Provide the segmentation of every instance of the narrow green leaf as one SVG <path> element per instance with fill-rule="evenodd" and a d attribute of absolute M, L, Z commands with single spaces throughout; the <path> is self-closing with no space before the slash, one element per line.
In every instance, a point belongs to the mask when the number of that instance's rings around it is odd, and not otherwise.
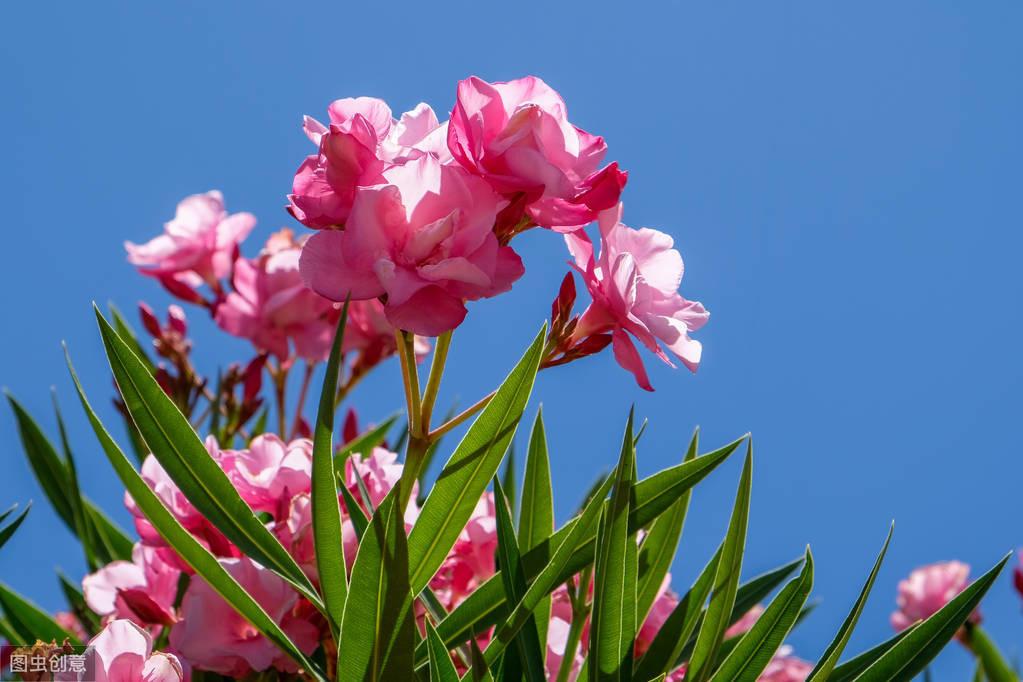
<path fill-rule="evenodd" d="M 10 539 L 24 520 L 31 508 L 31 502 L 29 502 L 21 513 L 9 524 L 0 530 L 0 548 L 2 548 Z M 15 510 L 16 505 L 5 512 L 0 519 L 0 523 Z"/>
<path fill-rule="evenodd" d="M 498 547 L 497 556 L 500 564 L 505 593 L 518 603 L 525 595 L 527 586 L 520 562 L 521 558 L 511 514 L 506 496 L 499 480 L 495 477 L 494 484 Z M 528 682 L 545 682 L 546 678 L 544 659 L 545 642 L 540 641 L 535 619 L 527 619 L 515 637 L 517 659 L 522 673 Z"/>
<path fill-rule="evenodd" d="M 965 627 L 967 633 L 965 639 L 967 645 L 977 658 L 981 666 L 984 675 L 989 682 L 1019 682 L 1019 678 L 1009 665 L 993 641 L 980 626 L 967 623 Z"/>
<path fill-rule="evenodd" d="M 360 544 L 351 574 L 350 591 L 359 597 L 346 600 L 338 649 L 338 680 L 381 681 L 414 679 L 413 658 L 415 630 L 411 591 L 408 580 L 408 552 L 403 520 L 393 490 L 379 505 Z"/>
<path fill-rule="evenodd" d="M 591 531 L 597 522 L 605 503 L 605 499 L 614 481 L 609 477 L 592 497 L 549 562 L 529 585 L 524 596 L 498 626 L 485 652 L 487 662 L 493 665 L 521 627 L 528 622 L 540 601 L 558 586 L 566 581 L 565 568 L 571 560 L 578 540 Z M 441 624 L 448 623 L 447 618 Z"/>
<path fill-rule="evenodd" d="M 636 606 L 637 546 L 634 537 L 630 535 L 628 522 L 635 475 L 635 446 L 633 430 L 633 415 L 630 411 L 609 504 L 603 510 L 598 525 L 594 573 L 588 660 L 589 678 L 596 682 L 620 682 L 632 679 L 632 643 L 637 631 Z"/>
<path fill-rule="evenodd" d="M 674 466 L 639 482 L 634 488 L 636 504 L 629 518 L 630 533 L 647 525 L 667 510 L 676 499 L 701 481 L 734 452 L 747 436 L 743 436 L 732 443 L 687 463 Z M 494 575 L 481 585 L 450 613 L 444 621 L 437 624 L 438 635 L 449 645 L 464 641 L 475 631 L 491 626 L 507 616 L 509 607 L 498 575 Z M 574 531 L 581 516 L 577 516 L 548 538 L 523 555 L 522 560 L 527 577 L 532 582 L 541 571 L 546 571 L 553 548 L 560 548 L 570 534 L 574 539 L 566 548 L 566 562 L 560 568 L 561 572 L 554 576 L 550 591 L 593 561 L 595 533 L 594 524 L 587 525 L 579 532 Z M 417 651 L 417 662 L 425 661 L 427 652 L 424 647 Z M 609 478 L 600 499 L 602 507 L 608 503 L 602 500 L 611 483 Z"/>
<path fill-rule="evenodd" d="M 470 669 L 462 679 L 474 682 L 493 682 L 493 677 L 486 661 L 475 639 L 470 639 L 471 652 Z"/>
<path fill-rule="evenodd" d="M 80 645 L 80 640 L 57 624 L 47 613 L 31 602 L 17 594 L 4 583 L 0 582 L 0 603 L 7 621 L 12 628 L 22 639 L 15 643 L 26 644 L 33 644 L 37 639 L 46 642 L 56 641 L 59 645 L 66 639 L 74 645 Z"/>
<path fill-rule="evenodd" d="M 343 497 L 346 510 L 355 530 L 356 536 L 360 541 L 369 523 L 369 520 L 362 508 L 342 481 L 339 488 Z"/>
<path fill-rule="evenodd" d="M 430 682 L 458 682 L 459 678 L 456 669 L 447 649 L 431 623 L 427 619 L 426 626 L 429 655 Z"/>
<path fill-rule="evenodd" d="M 802 573 L 782 589 L 749 631 L 740 637 L 737 643 L 718 668 L 711 679 L 715 682 L 755 682 L 766 667 L 790 631 L 800 613 L 813 586 L 813 559 L 808 547 Z"/>
<path fill-rule="evenodd" d="M 155 374 L 156 366 L 149 357 L 147 351 L 138 340 L 138 336 L 133 328 L 120 311 L 113 303 L 108 303 L 108 307 L 115 331 L 129 346 L 139 359 L 146 365 L 150 372 Z"/>
<path fill-rule="evenodd" d="M 828 678 L 828 682 L 849 682 L 855 678 L 911 632 L 917 625 L 913 625 L 880 644 L 873 647 L 836 667 Z"/>
<path fill-rule="evenodd" d="M 722 548 L 710 602 L 699 631 L 687 673 L 692 682 L 701 682 L 709 677 L 727 628 L 734 605 L 740 578 L 748 522 L 752 469 L 752 445 L 749 443 L 731 520 Z"/>
<path fill-rule="evenodd" d="M 332 631 L 336 639 L 344 611 L 348 592 L 347 571 L 342 543 L 342 527 L 333 455 L 333 438 L 335 403 L 342 345 L 349 304 L 345 301 L 325 371 L 313 436 L 311 507 L 316 565 Z"/>
<path fill-rule="evenodd" d="M 1009 553 L 998 564 L 975 581 L 936 613 L 916 626 L 912 632 L 896 644 L 855 679 L 861 682 L 891 682 L 908 681 L 921 672 L 963 625 L 1013 554 Z"/>
<path fill-rule="evenodd" d="M 870 573 L 857 599 L 839 631 L 822 656 L 808 678 L 808 682 L 826 682 L 837 664 L 851 636 L 866 603 L 888 548 L 894 529 L 894 521 L 890 527 L 889 532 Z"/>
<path fill-rule="evenodd" d="M 637 619 L 640 623 L 644 622 L 661 588 L 676 553 L 690 502 L 691 491 L 686 491 L 667 511 L 654 522 L 642 543 L 639 556 L 639 583 L 637 587 Z M 694 431 L 683 462 L 690 462 L 697 457 L 699 429 Z"/>
<path fill-rule="evenodd" d="M 518 530 L 518 543 L 522 552 L 527 552 L 536 547 L 540 547 L 545 540 L 554 533 L 553 497 L 548 450 L 541 408 L 537 410 L 530 437 L 522 488 L 520 514 Z M 551 597 L 545 597 L 537 604 L 534 620 L 536 621 L 538 637 L 541 642 L 546 642 L 551 610 Z M 545 551 L 552 550 L 547 545 L 543 545 Z"/>
<path fill-rule="evenodd" d="M 498 389 L 494 397 L 470 427 L 440 474 L 423 506 L 409 537 L 410 582 L 414 593 L 418 594 L 428 583 L 447 555 L 497 469 L 514 433 L 530 395 L 543 350 L 546 328 L 545 324 L 525 354 Z"/>
<path fill-rule="evenodd" d="M 517 517 L 517 505 L 516 458 L 515 442 L 513 440 L 509 445 L 507 453 L 504 459 L 504 469 L 501 475 L 501 479 L 503 487 L 506 492 L 506 500 L 513 519 Z"/>
<path fill-rule="evenodd" d="M 127 408 L 144 439 L 158 461 L 190 502 L 245 554 L 279 574 L 321 611 L 325 611 L 325 606 L 310 581 L 295 560 L 246 504 L 221 468 L 213 459 L 185 416 L 165 393 L 131 349 L 114 331 L 97 308 L 95 312 L 112 371 Z"/>
<path fill-rule="evenodd" d="M 650 679 L 660 674 L 671 672 L 680 656 L 684 646 L 689 641 L 703 614 L 703 607 L 712 588 L 721 552 L 719 548 L 699 575 L 692 587 L 680 600 L 655 636 L 647 650 L 639 662 L 635 675 L 636 679 Z"/>
<path fill-rule="evenodd" d="M 86 498 L 84 498 L 84 510 L 88 520 L 88 525 L 94 537 L 97 548 L 102 547 L 102 553 L 109 557 L 109 561 L 120 560 L 130 560 L 134 542 L 123 529 L 111 520 L 105 513 Z"/>
<path fill-rule="evenodd" d="M 122 483 L 151 524 L 172 549 L 233 608 L 275 645 L 318 680 L 325 680 L 323 674 L 297 647 L 263 609 L 235 580 L 209 551 L 185 530 L 144 481 L 111 437 L 90 405 L 65 349 L 67 365 L 82 405 L 104 452 Z"/>
<path fill-rule="evenodd" d="M 31 468 L 45 495 L 63 522 L 73 534 L 76 530 L 73 510 L 67 492 L 70 485 L 66 465 L 51 442 L 44 434 L 35 420 L 13 396 L 5 390 L 5 394 L 14 413 L 22 445 Z"/>

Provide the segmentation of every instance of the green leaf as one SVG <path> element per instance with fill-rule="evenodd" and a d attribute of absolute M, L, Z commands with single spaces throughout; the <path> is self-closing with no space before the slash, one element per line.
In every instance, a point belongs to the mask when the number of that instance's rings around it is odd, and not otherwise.
<path fill-rule="evenodd" d="M 836 667 L 828 678 L 828 682 L 849 682 L 855 678 L 911 632 L 917 625 L 913 625 L 880 644 L 860 654 Z"/>
<path fill-rule="evenodd" d="M 396 503 L 395 488 L 379 505 L 359 546 L 351 575 L 350 592 L 358 597 L 346 600 L 338 648 L 338 680 L 413 680 L 413 655 L 415 640 L 415 626 L 412 608 L 412 595 L 408 580 L 408 552 L 403 519 Z"/>
<path fill-rule="evenodd" d="M 513 518 L 517 516 L 516 503 L 517 484 L 516 481 L 516 465 L 515 444 L 514 439 L 509 445 L 504 461 L 504 469 L 501 475 L 501 479 L 503 487 L 506 492 L 506 498 L 509 509 Z"/>
<path fill-rule="evenodd" d="M 498 626 L 485 652 L 487 662 L 493 664 L 521 627 L 528 622 L 541 600 L 558 586 L 567 580 L 565 569 L 571 560 L 578 540 L 591 531 L 597 522 L 613 481 L 609 477 L 593 496 L 547 565 L 529 584 L 525 594 Z"/>
<path fill-rule="evenodd" d="M 690 502 L 691 491 L 687 491 L 671 506 L 667 512 L 656 520 L 643 540 L 639 556 L 639 583 L 637 587 L 637 619 L 639 623 L 644 622 L 661 588 L 676 553 Z M 696 458 L 698 449 L 699 429 L 693 433 L 684 461 L 689 462 Z"/>
<path fill-rule="evenodd" d="M 475 639 L 470 640 L 471 654 L 470 669 L 462 679 L 474 682 L 493 682 L 493 677 L 486 661 Z"/>
<path fill-rule="evenodd" d="M 149 357 L 146 349 L 142 346 L 134 329 L 127 321 L 117 307 L 112 303 L 108 303 L 108 308 L 113 322 L 113 326 L 116 332 L 129 346 L 136 355 L 147 367 L 154 375 L 156 371 L 156 366 Z"/>
<path fill-rule="evenodd" d="M 111 437 L 89 403 L 65 349 L 67 364 L 79 398 L 103 450 L 125 488 L 151 524 L 172 549 L 234 609 L 275 645 L 318 680 L 325 680 L 323 674 L 297 647 L 254 599 L 235 580 L 209 551 L 184 529 L 144 481 Z"/>
<path fill-rule="evenodd" d="M 153 454 L 189 501 L 216 527 L 246 555 L 277 573 L 291 584 L 319 610 L 326 611 L 323 603 L 312 584 L 295 560 L 246 504 L 221 468 L 213 459 L 185 416 L 166 394 L 126 343 L 119 337 L 96 308 L 96 315 L 109 361 L 123 399 L 134 421 Z"/>
<path fill-rule="evenodd" d="M 855 679 L 861 682 L 889 682 L 908 681 L 923 670 L 967 620 L 1011 556 L 1010 552 L 998 564 L 970 585 L 936 613 L 922 622 L 908 635 L 896 644 Z"/>
<path fill-rule="evenodd" d="M 518 603 L 525 595 L 527 586 L 521 565 L 521 558 L 511 514 L 503 488 L 499 480 L 494 478 L 494 488 L 498 545 L 497 555 L 500 566 L 505 593 Z M 516 651 L 519 665 L 523 674 L 528 682 L 545 682 L 546 678 L 544 659 L 545 641 L 541 641 L 536 626 L 535 619 L 529 618 L 515 635 Z"/>
<path fill-rule="evenodd" d="M 596 552 L 594 563 L 593 597 L 591 614 L 588 661 L 589 677 L 595 682 L 618 682 L 630 680 L 632 676 L 632 643 L 637 631 L 636 606 L 637 545 L 634 537 L 630 535 L 628 522 L 635 475 L 635 450 L 633 430 L 633 415 L 630 411 L 609 505 L 603 509 L 598 525 Z"/>
<path fill-rule="evenodd" d="M 980 626 L 967 623 L 965 640 L 967 645 L 977 658 L 983 671 L 984 675 L 989 682 L 1019 682 L 1019 678 L 1009 665 L 993 641 Z"/>
<path fill-rule="evenodd" d="M 362 508 L 342 481 L 339 488 L 344 499 L 345 506 L 355 531 L 357 540 L 361 540 L 366 528 L 368 527 L 369 520 Z"/>
<path fill-rule="evenodd" d="M 0 547 L 1 549 L 13 535 L 24 520 L 31 508 L 31 502 L 29 502 L 21 513 L 9 524 L 0 530 Z M 0 516 L 0 524 L 16 509 L 17 505 L 14 505 Z"/>
<path fill-rule="evenodd" d="M 409 537 L 410 582 L 414 593 L 418 594 L 428 583 L 447 555 L 497 469 L 514 433 L 530 395 L 543 350 L 546 328 L 545 324 L 522 358 L 498 389 L 495 395 L 469 429 L 440 474 L 423 506 Z"/>
<path fill-rule="evenodd" d="M 130 560 L 134 542 L 125 531 L 107 517 L 105 513 L 86 498 L 84 498 L 84 510 L 88 520 L 88 526 L 93 534 L 95 543 L 94 550 L 101 556 L 109 557 L 107 563 L 116 560 Z"/>
<path fill-rule="evenodd" d="M 747 445 L 747 454 L 731 519 L 722 548 L 710 601 L 700 628 L 687 673 L 692 682 L 701 682 L 709 677 L 730 620 L 739 583 L 748 522 L 752 469 L 752 443 Z"/>
<path fill-rule="evenodd" d="M 456 669 L 447 649 L 428 619 L 426 622 L 427 640 L 429 655 L 430 682 L 458 682 L 459 678 Z"/>
<path fill-rule="evenodd" d="M 636 503 L 629 518 L 630 533 L 647 525 L 667 510 L 676 499 L 701 481 L 734 452 L 747 436 L 687 463 L 674 466 L 639 482 L 634 488 Z M 495 575 L 482 584 L 449 614 L 448 618 L 437 624 L 437 631 L 447 645 L 465 641 L 474 631 L 492 626 L 507 615 L 508 606 L 499 575 Z M 567 560 L 551 586 L 552 590 L 593 561 L 595 532 L 593 524 L 586 526 L 580 534 L 573 531 L 581 517 L 577 515 L 552 535 L 523 555 L 522 561 L 528 580 L 533 581 L 540 572 L 546 570 L 552 552 L 561 546 L 569 535 L 574 536 L 571 545 L 566 548 Z M 426 661 L 425 647 L 417 651 L 417 662 Z"/>
<path fill-rule="evenodd" d="M 522 488 L 520 514 L 518 530 L 518 543 L 521 551 L 526 552 L 541 545 L 543 541 L 554 533 L 553 497 L 548 450 L 541 408 L 537 411 L 530 437 Z M 544 597 L 537 605 L 534 618 L 536 622 L 538 637 L 541 642 L 546 642 L 551 610 L 551 597 Z M 545 551 L 551 548 L 544 545 Z"/>
<path fill-rule="evenodd" d="M 4 583 L 0 582 L 0 604 L 6 617 L 6 621 L 22 640 L 15 643 L 31 644 L 38 640 L 45 642 L 55 641 L 60 645 L 66 638 L 74 645 L 80 645 L 79 639 L 61 627 L 44 611 L 34 604 L 13 591 Z"/>
<path fill-rule="evenodd" d="M 800 613 L 813 586 L 813 559 L 808 547 L 803 568 L 799 576 L 788 583 L 771 602 L 750 630 L 741 637 L 711 678 L 715 682 L 755 682 L 766 667 L 788 634 Z"/>
<path fill-rule="evenodd" d="M 820 659 L 808 678 L 808 682 L 826 682 L 837 664 L 850 638 L 865 605 L 888 548 L 894 529 L 893 522 L 885 541 L 869 575 L 852 609 L 848 615 L 839 631 Z"/>
<path fill-rule="evenodd" d="M 63 522 L 72 533 L 76 532 L 73 510 L 67 491 L 70 485 L 67 468 L 64 462 L 52 444 L 43 433 L 37 423 L 19 402 L 9 392 L 4 391 L 15 416 L 22 445 L 31 468 L 45 495 Z"/>
<path fill-rule="evenodd" d="M 342 527 L 333 455 L 333 438 L 335 403 L 342 345 L 349 304 L 345 301 L 325 371 L 313 436 L 311 495 L 311 511 L 316 562 L 319 579 L 333 634 L 337 637 L 348 593 L 347 572 L 342 544 Z"/>
<path fill-rule="evenodd" d="M 703 614 L 703 607 L 712 588 L 721 552 L 720 547 L 702 571 L 691 588 L 680 600 L 655 636 L 647 650 L 639 662 L 635 675 L 636 679 L 650 679 L 658 675 L 670 672 L 675 668 L 684 646 L 690 639 Z"/>

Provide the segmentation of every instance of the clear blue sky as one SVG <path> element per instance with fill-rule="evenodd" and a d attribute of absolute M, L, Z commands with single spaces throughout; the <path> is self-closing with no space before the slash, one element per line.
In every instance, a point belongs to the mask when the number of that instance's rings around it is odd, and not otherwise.
<path fill-rule="evenodd" d="M 56 384 L 69 416 L 85 489 L 125 523 L 119 488 L 73 401 L 58 342 L 67 338 L 85 384 L 111 421 L 110 382 L 88 303 L 113 299 L 130 311 L 140 297 L 162 306 L 167 296 L 125 264 L 121 242 L 153 236 L 183 195 L 219 187 L 232 208 L 258 214 L 257 241 L 291 220 L 282 209 L 293 171 L 310 146 L 299 129 L 302 113 L 320 116 L 333 98 L 366 94 L 386 98 L 398 112 L 424 99 L 441 112 L 451 109 L 456 81 L 472 73 L 494 81 L 535 73 L 563 92 L 575 123 L 606 136 L 613 157 L 631 172 L 625 196 L 628 222 L 672 232 L 687 262 L 683 292 L 710 307 L 703 366 L 696 377 L 648 362 L 657 393 L 644 395 L 608 355 L 542 374 L 535 393 L 548 415 L 559 521 L 566 518 L 598 469 L 611 466 L 629 404 L 652 422 L 640 451 L 641 474 L 678 462 L 693 425 L 702 425 L 704 443 L 712 447 L 752 430 L 757 454 L 747 568 L 750 575 L 796 556 L 810 542 L 817 560 L 816 596 L 824 601 L 791 641 L 804 657 L 819 655 L 854 598 L 893 517 L 898 521 L 893 547 L 850 650 L 887 638 L 896 581 L 917 564 L 956 557 L 982 571 L 1022 540 L 1018 425 L 1021 407 L 1021 179 L 1023 95 L 1020 3 L 917 2 L 688 4 L 456 3 L 377 6 L 363 3 L 15 3 L 5 7 L 0 25 L 0 200 L 5 228 L 0 294 L 4 319 L 0 379 L 51 427 L 48 387 Z M 493 386 L 539 327 L 566 266 L 561 244 L 550 234 L 531 233 L 520 242 L 528 272 L 510 295 L 474 307 L 455 339 L 456 361 L 441 399 L 471 401 Z M 50 569 L 83 570 L 76 546 L 43 504 L 0 557 L 0 576 L 53 609 L 61 602 Z M 738 459 L 714 475 L 696 493 L 675 574 L 683 589 L 721 537 L 738 475 Z M 11 414 L 0 411 L 4 474 L 0 504 L 42 498 L 21 456 Z M 1010 654 L 1023 651 L 1021 603 L 1004 576 L 983 606 L 991 631 Z M 356 395 L 363 416 L 378 417 L 400 406 L 397 371 L 392 364 Z M 245 344 L 218 334 L 193 314 L 206 369 L 242 355 Z M 954 646 L 937 664 L 938 679 L 967 679 L 969 658 Z"/>

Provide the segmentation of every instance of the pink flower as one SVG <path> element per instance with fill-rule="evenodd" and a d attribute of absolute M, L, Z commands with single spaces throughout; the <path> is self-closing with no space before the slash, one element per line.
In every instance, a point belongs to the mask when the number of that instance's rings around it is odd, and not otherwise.
<path fill-rule="evenodd" d="M 568 122 L 566 106 L 560 95 L 540 79 L 531 76 L 505 83 L 489 83 L 473 76 L 459 83 L 456 102 L 448 129 L 448 146 L 455 160 L 472 173 L 484 178 L 501 194 L 512 201 L 511 210 L 516 214 L 503 220 L 512 227 L 522 219 L 562 231 L 571 231 L 593 220 L 598 212 L 616 205 L 628 176 L 614 164 L 599 168 L 607 149 L 602 137 L 591 135 Z"/>
<path fill-rule="evenodd" d="M 386 495 L 399 481 L 404 466 L 398 462 L 398 455 L 382 447 L 375 447 L 368 455 L 362 456 L 357 453 L 345 459 L 345 484 L 354 497 L 365 506 L 356 476 L 360 476 L 370 498 L 370 502 L 374 509 L 381 503 Z M 412 494 L 413 501 L 416 496 L 416 487 Z"/>
<path fill-rule="evenodd" d="M 583 231 L 565 235 L 566 242 L 593 301 L 580 318 L 572 338 L 580 343 L 590 336 L 612 332 L 614 355 L 619 364 L 634 375 L 639 385 L 646 390 L 653 390 L 638 352 L 629 336 L 633 336 L 669 366 L 675 366 L 659 344 L 663 345 L 693 372 L 700 363 L 702 345 L 687 335 L 707 323 L 709 314 L 701 303 L 687 300 L 677 293 L 684 273 L 683 262 L 669 235 L 648 228 L 632 229 L 621 223 L 621 205 L 600 213 L 601 252 L 595 257 L 593 245 Z"/>
<path fill-rule="evenodd" d="M 456 166 L 445 166 L 429 154 L 384 172 L 385 184 L 359 190 L 345 231 L 327 230 L 313 235 L 305 245 L 300 265 L 303 278 L 313 290 L 335 301 L 368 299 L 386 296 L 385 313 L 393 326 L 427 336 L 435 336 L 459 326 L 467 312 L 463 301 L 493 296 L 507 290 L 524 272 L 520 258 L 510 247 L 500 246 L 492 228 L 501 201 L 484 183 Z"/>
<path fill-rule="evenodd" d="M 142 478 L 183 527 L 191 533 L 213 553 L 218 556 L 236 556 L 238 551 L 188 500 L 153 455 L 148 455 L 143 462 L 139 473 Z M 143 544 L 158 548 L 164 561 L 177 565 L 184 570 L 191 570 L 165 542 L 142 512 L 129 493 L 125 492 L 125 506 L 134 517 L 135 525 Z M 204 444 L 215 460 L 220 458 L 219 448 L 214 438 L 209 435 Z"/>
<path fill-rule="evenodd" d="M 758 679 L 758 682 L 804 682 L 814 666 L 810 663 L 792 655 L 792 648 L 786 645 L 779 648 L 779 649 Z"/>
<path fill-rule="evenodd" d="M 272 668 L 285 672 L 296 672 L 297 666 L 222 599 L 205 581 L 196 576 L 191 581 L 181 603 L 181 621 L 170 632 L 170 645 L 196 668 L 235 677 Z M 223 567 L 266 611 L 304 653 L 310 654 L 319 644 L 319 627 L 296 611 L 298 597 L 292 588 L 277 575 L 246 558 L 220 560 Z"/>
<path fill-rule="evenodd" d="M 318 147 L 318 153 L 307 157 L 296 173 L 288 210 L 299 222 L 316 229 L 340 227 L 348 220 L 358 188 L 379 183 L 386 167 L 428 154 L 449 163 L 450 155 L 445 147 L 446 124 L 440 125 L 431 107 L 422 103 L 396 121 L 392 119 L 391 110 L 383 100 L 367 97 L 339 99 L 328 107 L 329 127 L 310 117 L 305 118 L 303 127 L 307 135 Z"/>
<path fill-rule="evenodd" d="M 325 360 L 329 353 L 339 313 L 334 303 L 320 296 L 306 287 L 299 272 L 299 260 L 302 250 L 300 241 L 295 240 L 291 230 L 284 229 L 271 236 L 260 256 L 255 259 L 239 259 L 235 265 L 232 280 L 234 290 L 215 308 L 215 319 L 218 325 L 230 334 L 249 339 L 257 349 L 272 353 L 283 361 L 291 357 L 289 341 L 298 356 L 311 361 Z"/>
<path fill-rule="evenodd" d="M 637 657 L 646 652 L 656 635 L 678 603 L 678 596 L 669 589 L 671 574 L 666 574 L 658 593 L 648 615 L 637 633 L 635 644 L 635 653 Z"/>
<path fill-rule="evenodd" d="M 285 514 L 293 496 L 311 491 L 312 442 L 307 439 L 297 439 L 286 443 L 275 434 L 267 433 L 255 437 L 246 450 L 220 450 L 219 463 L 241 496 L 255 511 L 270 513 L 276 517 Z"/>
<path fill-rule="evenodd" d="M 80 673 L 60 673 L 54 678 L 63 682 L 85 680 L 96 682 L 180 682 L 185 678 L 181 663 L 174 654 L 153 651 L 153 643 L 150 634 L 129 620 L 113 620 L 88 643 L 94 650 L 94 675 L 87 671 Z"/>
<path fill-rule="evenodd" d="M 164 233 L 141 245 L 125 242 L 129 262 L 139 267 L 142 273 L 172 283 L 169 287 L 175 294 L 174 285 L 194 288 L 204 282 L 214 288 L 218 287 L 218 280 L 228 275 L 237 256 L 238 247 L 255 225 L 255 217 L 248 213 L 227 214 L 220 191 L 189 196 L 180 202 L 174 219 L 165 224 Z"/>
<path fill-rule="evenodd" d="M 82 583 L 85 600 L 90 609 L 100 616 L 131 620 L 140 625 L 170 625 L 175 622 L 174 603 L 181 571 L 175 566 L 164 561 L 156 549 L 137 543 L 132 552 L 132 561 L 115 561 L 84 578 Z"/>
<path fill-rule="evenodd" d="M 495 573 L 495 552 L 497 548 L 496 519 L 496 509 L 492 493 L 487 492 L 481 497 L 467 523 L 459 535 L 453 547 L 430 583 L 431 587 L 448 610 L 456 607 L 472 592 Z"/>
<path fill-rule="evenodd" d="M 967 587 L 969 583 L 969 565 L 955 560 L 927 565 L 916 569 L 905 579 L 899 582 L 897 598 L 898 610 L 891 615 L 891 624 L 895 630 L 902 631 L 917 622 L 928 618 L 938 611 Z M 971 622 L 980 622 L 979 610 L 970 615 Z"/>

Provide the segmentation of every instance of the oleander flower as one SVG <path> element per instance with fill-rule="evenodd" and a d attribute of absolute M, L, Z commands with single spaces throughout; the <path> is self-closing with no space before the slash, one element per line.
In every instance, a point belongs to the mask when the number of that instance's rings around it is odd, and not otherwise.
<path fill-rule="evenodd" d="M 430 586 L 447 609 L 452 609 L 459 604 L 481 584 L 494 575 L 496 567 L 494 559 L 497 547 L 496 510 L 493 494 L 487 491 L 477 503 L 470 517 L 444 561 L 431 580 Z"/>
<path fill-rule="evenodd" d="M 153 455 L 148 455 L 143 461 L 140 471 L 141 477 L 178 521 L 181 525 L 217 556 L 237 556 L 239 552 L 187 499 L 181 490 Z M 125 506 L 134 518 L 135 527 L 143 544 L 157 548 L 163 560 L 191 573 L 191 570 L 166 543 L 136 504 L 130 493 L 126 492 L 124 500 Z M 219 460 L 220 450 L 215 438 L 209 435 L 205 441 L 205 446 L 215 460 Z"/>
<path fill-rule="evenodd" d="M 387 318 L 384 305 L 377 298 L 350 302 L 343 341 L 342 349 L 344 353 L 357 353 L 359 357 L 355 359 L 356 371 L 366 371 L 396 352 L 395 328 Z M 421 336 L 415 336 L 414 349 L 417 361 L 421 361 L 429 351 L 430 345 L 427 339 Z"/>
<path fill-rule="evenodd" d="M 758 682 L 804 682 L 814 666 L 808 662 L 792 655 L 792 648 L 787 645 L 780 647 L 764 670 L 758 678 Z"/>
<path fill-rule="evenodd" d="M 138 543 L 133 548 L 131 561 L 114 561 L 82 579 L 82 587 L 85 600 L 90 609 L 99 615 L 108 618 L 127 619 L 143 626 L 170 625 L 175 622 L 174 604 L 181 570 L 164 560 L 155 548 Z"/>
<path fill-rule="evenodd" d="M 338 306 L 306 287 L 299 272 L 299 262 L 303 242 L 295 239 L 292 230 L 285 228 L 271 236 L 261 254 L 256 259 L 240 259 L 236 262 L 232 279 L 233 291 L 215 307 L 215 319 L 218 325 L 230 334 L 249 339 L 258 350 L 275 354 L 282 362 L 290 359 L 292 346 L 296 355 L 310 361 L 324 361 L 329 354 L 339 314 Z"/>
<path fill-rule="evenodd" d="M 385 296 L 385 313 L 393 326 L 426 336 L 435 336 L 459 326 L 466 314 L 464 301 L 490 297 L 507 290 L 524 272 L 520 258 L 510 247 L 500 246 L 492 228 L 501 201 L 484 182 L 456 166 L 444 166 L 434 156 L 426 155 L 391 168 L 384 173 L 385 184 L 360 189 L 344 231 L 326 230 L 314 234 L 304 246 L 300 266 L 303 278 L 311 289 L 334 301 L 361 300 Z"/>
<path fill-rule="evenodd" d="M 230 606 L 200 577 L 194 575 L 182 600 L 180 612 L 181 621 L 171 629 L 170 646 L 196 668 L 235 677 L 272 668 L 284 672 L 297 672 L 296 664 L 260 633 Z M 246 558 L 220 559 L 222 566 L 264 609 L 304 654 L 310 654 L 319 643 L 320 628 L 304 613 L 300 612 L 297 593 L 281 578 L 269 570 Z"/>
<path fill-rule="evenodd" d="M 173 653 L 153 651 L 153 640 L 149 633 L 129 620 L 120 619 L 109 622 L 89 643 L 94 652 L 94 672 L 90 675 L 90 669 L 76 673 L 69 672 L 56 674 L 54 679 L 60 682 L 77 682 L 87 680 L 95 682 L 182 682 L 186 677 L 180 660 Z"/>
<path fill-rule="evenodd" d="M 669 235 L 649 228 L 633 229 L 621 223 L 622 206 L 618 206 L 601 213 L 598 220 L 601 243 L 600 254 L 596 255 L 590 238 L 582 231 L 565 235 L 566 242 L 593 301 L 580 318 L 572 336 L 578 342 L 597 334 L 611 332 L 614 355 L 619 364 L 634 375 L 638 384 L 646 390 L 652 390 L 643 362 L 629 335 L 670 366 L 674 365 L 661 344 L 694 373 L 700 362 L 702 351 L 701 343 L 690 338 L 688 334 L 704 326 L 710 315 L 701 303 L 683 298 L 678 291 L 684 272 L 682 258 Z"/>
<path fill-rule="evenodd" d="M 613 163 L 601 168 L 607 147 L 602 137 L 589 134 L 569 123 L 565 104 L 560 95 L 539 78 L 531 76 L 503 83 L 489 83 L 475 76 L 459 82 L 456 101 L 447 133 L 449 149 L 455 160 L 469 171 L 485 179 L 499 193 L 510 200 L 511 215 L 502 221 L 513 226 L 522 219 L 562 231 L 572 231 L 592 221 L 600 211 L 616 206 L 628 176 Z"/>
<path fill-rule="evenodd" d="M 310 117 L 305 117 L 303 130 L 318 148 L 317 154 L 308 156 L 296 172 L 288 210 L 299 221 L 311 228 L 320 229 L 340 227 L 348 220 L 358 188 L 382 182 L 381 174 L 389 166 L 428 154 L 446 163 L 451 161 L 446 146 L 446 124 L 440 124 L 432 109 L 422 102 L 395 122 L 387 103 L 375 98 L 360 97 L 336 100 L 328 107 L 329 125 L 325 125 Z"/>
<path fill-rule="evenodd" d="M 218 461 L 230 480 L 241 496 L 255 511 L 266 512 L 275 516 L 286 514 L 291 500 L 296 495 L 309 492 L 311 488 L 312 441 L 302 438 L 286 442 L 273 433 L 264 433 L 254 438 L 245 450 L 219 450 Z"/>
<path fill-rule="evenodd" d="M 204 282 L 215 289 L 219 287 L 219 280 L 229 274 L 238 253 L 238 246 L 255 226 L 256 218 L 248 213 L 227 214 L 221 192 L 215 191 L 190 196 L 179 202 L 174 219 L 164 224 L 164 233 L 141 245 L 125 241 L 129 262 L 138 267 L 141 273 L 160 279 L 172 293 L 178 294 L 175 288 L 193 289 Z"/>
<path fill-rule="evenodd" d="M 970 565 L 957 561 L 948 561 L 923 566 L 912 571 L 907 578 L 899 581 L 897 599 L 898 610 L 891 614 L 891 624 L 895 630 L 902 631 L 916 622 L 930 617 L 966 588 L 969 584 Z M 978 609 L 970 616 L 970 620 L 975 623 L 980 621 L 980 614 Z"/>

